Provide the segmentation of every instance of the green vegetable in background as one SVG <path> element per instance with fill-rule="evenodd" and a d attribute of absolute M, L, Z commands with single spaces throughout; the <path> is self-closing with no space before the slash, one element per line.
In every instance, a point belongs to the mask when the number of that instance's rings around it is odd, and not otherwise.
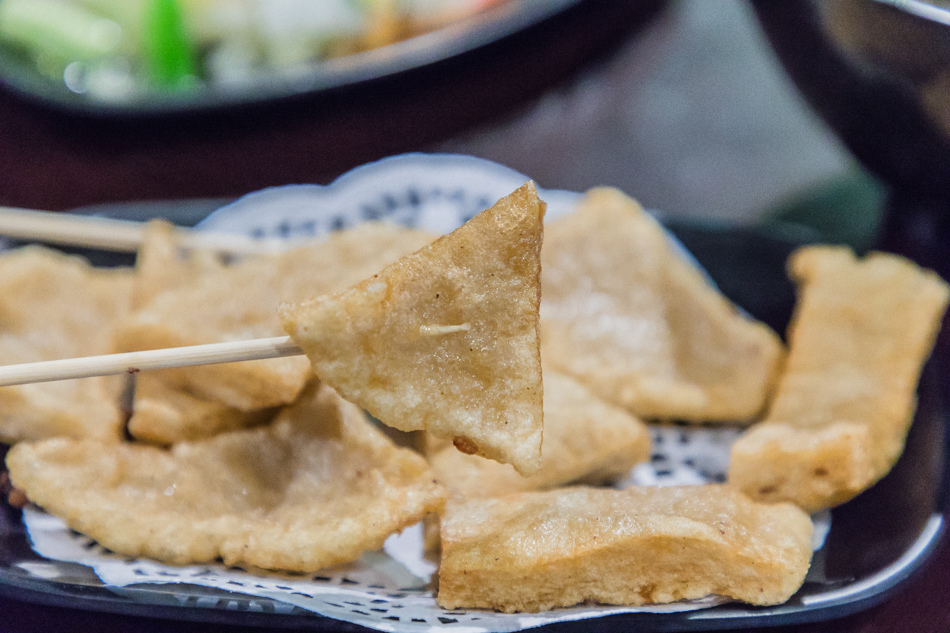
<path fill-rule="evenodd" d="M 17 62 L 35 68 L 48 78 L 63 82 L 72 91 L 98 100 L 118 102 L 146 98 L 156 94 L 180 92 L 201 84 L 210 88 L 241 89 L 271 75 L 292 81 L 322 60 L 388 45 L 407 36 L 434 28 L 501 0 L 279 0 L 21 0 L 0 0 L 0 56 L 13 55 Z"/>
<path fill-rule="evenodd" d="M 61 73 L 64 67 L 74 61 L 87 61 L 114 53 L 119 47 L 123 30 L 116 23 L 73 3 L 60 0 L 1 0 L 0 5 L 0 40 L 19 48 L 29 50 L 36 58 L 39 69 L 47 75 Z"/>
<path fill-rule="evenodd" d="M 176 0 L 151 0 L 145 12 L 144 46 L 144 59 L 146 74 L 150 81 L 158 87 L 169 89 L 181 89 L 189 86 L 198 72 L 195 57 L 186 30 L 181 10 Z"/>
<path fill-rule="evenodd" d="M 163 90 L 176 90 L 190 87 L 198 73 L 197 63 L 185 25 L 181 8 L 176 0 L 86 0 L 82 2 L 63 0 L 0 0 L 0 42 L 30 54 L 43 74 L 61 80 L 65 68 L 73 62 L 100 63 L 119 57 L 126 59 L 148 84 Z"/>

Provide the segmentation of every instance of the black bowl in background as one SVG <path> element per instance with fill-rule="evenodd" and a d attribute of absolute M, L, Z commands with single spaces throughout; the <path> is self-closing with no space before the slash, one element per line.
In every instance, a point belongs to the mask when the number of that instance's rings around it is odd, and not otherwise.
<path fill-rule="evenodd" d="M 930 7 L 927 3 L 911 0 L 901 3 L 872 0 L 782 0 L 750 0 L 759 21 L 776 54 L 805 98 L 863 164 L 888 184 L 904 199 L 939 200 L 950 207 L 950 25 L 930 19 L 911 9 Z M 950 21 L 950 10 L 935 9 Z M 947 84 L 945 93 L 941 93 L 942 81 Z"/>
<path fill-rule="evenodd" d="M 950 280 L 950 11 L 919 0 L 750 0 L 774 51 L 807 101 L 859 160 L 890 188 L 876 249 L 902 254 Z M 950 360 L 950 318 L 946 318 L 934 354 Z M 941 20 L 924 17 L 931 12 Z"/>

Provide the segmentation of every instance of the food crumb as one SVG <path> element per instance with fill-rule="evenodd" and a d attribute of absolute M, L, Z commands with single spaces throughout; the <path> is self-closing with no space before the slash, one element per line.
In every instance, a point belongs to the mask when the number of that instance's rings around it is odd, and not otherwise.
<path fill-rule="evenodd" d="M 457 450 L 463 453 L 472 455 L 478 453 L 478 445 L 468 437 L 462 436 L 456 436 L 453 440 L 453 444 Z"/>

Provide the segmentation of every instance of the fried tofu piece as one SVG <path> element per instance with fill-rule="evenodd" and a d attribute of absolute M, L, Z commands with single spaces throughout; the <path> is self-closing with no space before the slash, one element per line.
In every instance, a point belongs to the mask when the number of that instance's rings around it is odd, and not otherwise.
<path fill-rule="evenodd" d="M 674 602 L 717 594 L 758 605 L 784 603 L 800 586 L 810 565 L 812 525 L 809 516 L 791 504 L 770 505 L 754 503 L 735 489 L 722 485 L 672 487 L 635 487 L 622 490 L 578 488 L 522 493 L 491 499 L 450 499 L 442 518 L 442 559 L 439 577 L 438 603 L 445 608 L 487 608 L 508 612 L 548 610 L 589 600 L 606 604 L 633 605 Z"/>
<path fill-rule="evenodd" d="M 461 453 L 449 445 L 429 458 L 437 478 L 451 494 L 469 498 L 500 496 L 513 492 L 547 489 L 574 482 L 605 483 L 627 473 L 636 464 L 649 458 L 651 445 L 649 432 L 645 424 L 622 409 L 604 402 L 575 380 L 545 368 L 544 373 L 544 431 L 541 468 L 529 477 L 521 476 L 512 466 Z"/>
<path fill-rule="evenodd" d="M 305 351 L 318 377 L 386 424 L 403 431 L 426 430 L 437 436 L 450 437 L 460 450 L 511 464 L 524 475 L 536 472 L 540 465 L 542 422 L 542 391 L 538 333 L 538 307 L 540 299 L 540 256 L 544 207 L 532 183 L 528 183 L 458 229 L 342 293 L 280 306 L 284 328 Z"/>
<path fill-rule="evenodd" d="M 127 269 L 95 269 L 82 259 L 45 248 L 31 246 L 0 254 L 0 364 L 15 364 L 109 353 L 112 333 L 117 319 L 129 310 L 133 274 Z M 97 377 L 74 380 L 30 384 L 0 388 L 0 441 L 8 443 L 59 436 L 117 441 L 121 439 L 125 415 L 120 406 L 120 394 L 125 383 L 124 377 Z"/>
<path fill-rule="evenodd" d="M 875 252 L 860 260 L 848 248 L 823 246 L 802 248 L 790 258 L 789 272 L 800 288 L 798 302 L 789 331 L 790 353 L 767 419 L 743 433 L 732 448 L 728 480 L 754 498 L 769 501 L 789 500 L 810 511 L 836 506 L 856 496 L 886 474 L 900 456 L 916 407 L 916 388 L 923 365 L 930 354 L 948 302 L 948 285 L 935 274 L 897 256 Z"/>
<path fill-rule="evenodd" d="M 512 466 L 461 453 L 445 440 L 427 437 L 424 448 L 438 481 L 445 486 L 449 494 L 466 498 L 496 497 L 512 493 L 548 489 L 572 483 L 597 485 L 609 483 L 628 473 L 633 466 L 649 458 L 651 447 L 650 433 L 645 424 L 624 410 L 603 401 L 575 380 L 544 367 L 544 431 L 541 466 L 537 472 L 527 477 L 518 473 Z M 424 540 L 426 552 L 434 555 L 440 550 L 439 517 L 431 514 L 424 521 Z"/>
<path fill-rule="evenodd" d="M 175 226 L 164 220 L 157 219 L 149 221 L 145 226 L 142 243 L 136 256 L 135 276 L 132 303 L 134 309 L 141 309 L 162 293 L 193 283 L 202 276 L 219 272 L 224 266 L 219 254 L 210 251 L 196 250 L 183 251 L 175 234 Z"/>
<path fill-rule="evenodd" d="M 341 290 L 431 241 L 432 237 L 424 233 L 381 224 L 370 224 L 332 235 L 327 240 L 272 256 L 251 258 L 228 267 L 213 275 L 203 275 L 192 284 L 159 294 L 147 306 L 133 314 L 117 333 L 116 344 L 120 350 L 127 351 L 251 339 L 282 335 L 276 311 L 281 300 L 293 300 Z M 179 388 L 197 397 L 217 402 L 242 411 L 254 411 L 293 402 L 310 376 L 308 361 L 301 356 L 165 370 L 163 377 L 166 385 Z"/>
<path fill-rule="evenodd" d="M 389 535 L 420 520 L 426 513 L 441 510 L 445 491 L 435 483 L 425 460 L 410 450 L 398 448 L 368 421 L 361 411 L 324 386 L 311 386 L 298 403 L 284 410 L 271 426 L 222 434 L 204 441 L 179 443 L 169 450 L 138 444 L 105 444 L 90 440 L 57 439 L 15 446 L 6 457 L 12 483 L 32 501 L 115 552 L 134 557 L 145 556 L 173 564 L 212 562 L 219 557 L 228 565 L 307 572 L 357 559 L 365 551 L 379 549 Z"/>
<path fill-rule="evenodd" d="M 276 412 L 276 407 L 243 411 L 211 398 L 205 398 L 191 392 L 186 385 L 176 384 L 174 372 L 169 376 L 163 371 L 150 371 L 135 375 L 135 390 L 131 417 L 128 422 L 128 432 L 137 439 L 158 444 L 170 444 L 175 442 L 210 437 L 220 432 L 259 425 L 267 422 Z M 152 220 L 145 227 L 144 238 L 136 259 L 133 306 L 141 310 L 162 293 L 179 289 L 195 283 L 202 277 L 221 273 L 225 265 L 218 253 L 200 250 L 183 250 L 176 235 L 172 224 L 163 220 Z"/>
<path fill-rule="evenodd" d="M 257 426 L 268 423 L 278 411 L 277 407 L 242 411 L 214 400 L 200 397 L 188 392 L 186 388 L 169 385 L 163 379 L 163 371 L 150 371 L 136 375 L 136 383 L 133 414 L 128 422 L 128 431 L 135 439 L 156 444 L 167 445 L 182 441 L 191 441 L 214 436 L 222 432 Z"/>
<path fill-rule="evenodd" d="M 546 362 L 583 382 L 602 397 L 646 419 L 678 419 L 697 422 L 751 422 L 760 414 L 772 389 L 784 352 L 779 338 L 768 327 L 739 312 L 670 241 L 663 229 L 634 201 L 615 189 L 600 188 L 589 191 L 574 213 L 552 222 L 546 229 L 545 247 L 542 253 L 544 298 L 541 309 L 542 353 Z"/>

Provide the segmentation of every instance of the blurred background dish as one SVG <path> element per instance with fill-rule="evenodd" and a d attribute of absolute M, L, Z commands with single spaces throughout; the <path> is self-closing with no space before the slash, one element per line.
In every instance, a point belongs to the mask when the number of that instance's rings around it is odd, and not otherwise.
<path fill-rule="evenodd" d="M 783 2 L 752 0 L 759 22 L 784 67 L 812 108 L 820 115 L 853 155 L 889 189 L 876 246 L 908 256 L 950 277 L 950 262 L 946 255 L 950 241 L 950 3 L 917 0 L 787 0 Z"/>
<path fill-rule="evenodd" d="M 609 58 L 663 13 L 667 0 L 536 0 L 497 5 L 482 15 L 388 47 L 334 60 L 314 75 L 338 81 L 332 88 L 301 82 L 277 96 L 255 91 L 230 101 L 172 95 L 125 107 L 93 102 L 57 84 L 55 94 L 30 90 L 1 73 L 8 89 L 0 92 L 0 204 L 54 210 L 104 202 L 205 197 L 233 197 L 268 186 L 297 183 L 325 183 L 355 166 L 393 154 L 419 150 L 440 151 L 432 145 L 530 106 L 540 97 L 577 78 L 581 71 Z M 404 69 L 386 74 L 384 68 L 393 68 L 398 50 L 406 53 Z M 374 58 L 378 75 L 366 75 Z M 598 92 L 614 92 L 614 86 L 603 85 Z M 52 90 L 53 83 L 44 78 L 43 89 Z M 427 45 L 444 42 L 447 50 Z"/>
<path fill-rule="evenodd" d="M 19 54 L 19 62 L 56 83 L 95 102 L 136 103 L 178 92 L 185 100 L 206 92 L 232 99 L 235 93 L 281 90 L 281 86 L 300 82 L 327 61 L 378 49 L 484 14 L 495 4 L 518 4 L 507 0 L 296 0 L 5 0 L 0 3 L 0 41 L 9 53 Z M 557 1 L 537 4 L 543 12 L 556 9 Z"/>
<path fill-rule="evenodd" d="M 49 106 L 92 115 L 127 116 L 174 114 L 265 102 L 359 85 L 381 78 L 409 73 L 513 37 L 579 6 L 604 4 L 582 0 L 261 0 L 0 0 L 0 76 L 9 88 Z M 637 13 L 658 2 L 644 2 Z"/>
<path fill-rule="evenodd" d="M 902 254 L 950 279 L 950 133 L 950 4 L 915 0 L 788 0 L 784 2 L 752 0 L 759 22 L 784 67 L 810 105 L 830 127 L 851 153 L 888 189 L 875 219 L 866 214 L 856 217 L 857 223 L 876 223 L 875 238 L 867 246 Z M 946 318 L 934 355 L 946 358 L 950 350 L 950 329 Z M 839 210 L 834 206 L 823 209 L 824 217 L 834 218 Z"/>
<path fill-rule="evenodd" d="M 924 197 L 950 199 L 950 16 L 950 4 L 915 0 L 830 0 L 826 2 L 798 0 L 776 3 L 765 0 L 752 0 L 765 33 L 784 66 L 806 99 L 864 164 L 902 194 Z"/>

